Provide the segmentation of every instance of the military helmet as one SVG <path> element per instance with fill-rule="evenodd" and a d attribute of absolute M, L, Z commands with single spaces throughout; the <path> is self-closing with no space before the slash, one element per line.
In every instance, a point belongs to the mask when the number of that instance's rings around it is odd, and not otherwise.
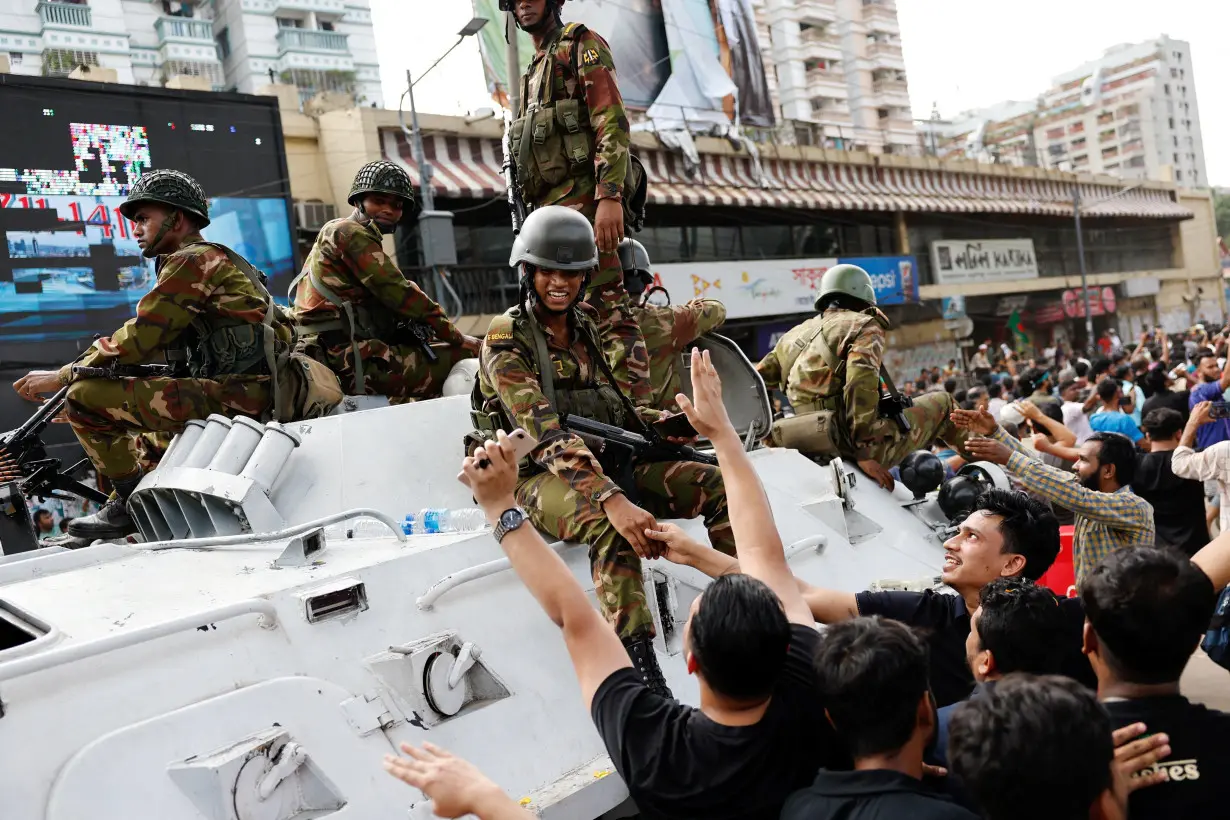
<path fill-rule="evenodd" d="M 415 202 L 414 188 L 408 175 L 398 164 L 385 160 L 377 160 L 366 164 L 360 168 L 355 177 L 347 200 L 350 205 L 356 206 L 363 195 L 371 193 L 381 193 L 401 198 L 407 207 L 412 206 Z"/>
<path fill-rule="evenodd" d="M 189 175 L 175 170 L 152 170 L 141 175 L 131 188 L 127 198 L 119 207 L 121 213 L 126 219 L 133 220 L 138 205 L 148 202 L 165 204 L 190 214 L 198 220 L 201 228 L 210 224 L 208 201 L 201 186 Z"/>
<path fill-rule="evenodd" d="M 593 229 L 585 215 L 566 207 L 553 205 L 538 208 L 527 216 L 514 242 L 508 265 L 514 268 L 524 263 L 551 270 L 581 271 L 595 268 L 598 264 L 598 253 Z"/>
<path fill-rule="evenodd" d="M 629 294 L 637 296 L 652 284 L 653 280 L 649 255 L 643 244 L 636 240 L 626 237 L 618 246 L 618 253 L 625 280 L 625 287 Z"/>
<path fill-rule="evenodd" d="M 863 268 L 850 264 L 838 264 L 825 272 L 821 280 L 820 287 L 814 306 L 819 311 L 830 296 L 844 295 L 858 300 L 872 306 L 876 305 L 875 290 L 870 276 Z"/>
<path fill-rule="evenodd" d="M 513 11 L 517 0 L 499 0 L 499 11 L 509 12 Z M 561 8 L 567 0 L 547 0 L 549 4 L 553 4 Z"/>

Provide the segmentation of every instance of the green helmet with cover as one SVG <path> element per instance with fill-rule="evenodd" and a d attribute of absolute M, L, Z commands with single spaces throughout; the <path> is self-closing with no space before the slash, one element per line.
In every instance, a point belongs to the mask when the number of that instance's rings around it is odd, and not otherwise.
<path fill-rule="evenodd" d="M 208 201 L 201 186 L 190 176 L 180 171 L 167 169 L 147 171 L 133 184 L 126 200 L 120 206 L 121 215 L 130 220 L 134 219 L 137 209 L 141 204 L 152 202 L 170 206 L 193 216 L 201 229 L 210 224 Z"/>
<path fill-rule="evenodd" d="M 409 208 L 415 204 L 414 189 L 408 174 L 398 165 L 387 160 L 377 160 L 366 164 L 360 168 L 355 177 L 347 200 L 350 205 L 357 206 L 363 196 L 373 193 L 387 194 L 402 199 L 405 207 Z"/>
<path fill-rule="evenodd" d="M 863 268 L 852 264 L 839 264 L 828 269 L 823 275 L 814 305 L 816 310 L 822 310 L 828 302 L 835 298 L 846 297 L 857 300 L 869 306 L 876 306 L 875 289 L 870 276 Z"/>

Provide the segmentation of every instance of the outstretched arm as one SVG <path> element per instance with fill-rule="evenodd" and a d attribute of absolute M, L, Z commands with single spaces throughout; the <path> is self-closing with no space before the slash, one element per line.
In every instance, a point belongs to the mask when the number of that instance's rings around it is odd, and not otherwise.
<path fill-rule="evenodd" d="M 547 544 L 535 528 L 527 522 L 504 537 L 501 544 L 515 571 L 550 619 L 560 627 L 580 685 L 583 703 L 588 711 L 599 685 L 615 671 L 632 665 L 618 637 L 590 602 L 587 595 L 563 561 Z M 511 440 L 501 431 L 496 442 L 489 442 L 463 461 L 462 471 L 476 500 L 494 527 L 502 512 L 516 506 L 517 459 Z"/>
<path fill-rule="evenodd" d="M 420 789 L 432 802 L 433 813 L 438 817 L 455 818 L 472 814 L 482 820 L 531 820 L 536 816 L 523 809 L 502 790 L 471 763 L 425 741 L 421 749 L 402 742 L 400 749 L 409 757 L 385 756 L 384 768 L 391 775 L 411 786 Z"/>

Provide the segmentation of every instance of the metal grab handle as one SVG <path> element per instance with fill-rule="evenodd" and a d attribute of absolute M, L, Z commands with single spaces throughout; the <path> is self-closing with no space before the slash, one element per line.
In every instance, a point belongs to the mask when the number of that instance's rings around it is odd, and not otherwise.
<path fill-rule="evenodd" d="M 447 592 L 465 583 L 490 576 L 511 568 L 511 560 L 505 557 L 471 567 L 446 576 L 431 586 L 417 602 L 418 609 L 425 611 L 433 608 L 435 602 Z M 548 545 L 559 553 L 567 544 L 563 541 L 555 541 Z"/>
<path fill-rule="evenodd" d="M 200 549 L 209 547 L 257 543 L 285 539 L 304 534 L 312 529 L 359 517 L 370 517 L 385 525 L 400 542 L 405 543 L 408 539 L 398 523 L 391 517 L 377 510 L 368 508 L 358 508 L 334 514 L 269 533 L 249 533 L 226 536 L 209 536 L 200 538 L 132 545 L 138 549 L 153 551 L 176 549 Z"/>
<path fill-rule="evenodd" d="M 274 629 L 277 623 L 276 611 L 272 602 L 264 599 L 249 599 L 196 614 L 184 616 L 173 620 L 115 634 L 93 641 L 52 650 L 0 664 L 0 682 L 95 657 L 182 632 L 198 629 L 202 626 L 251 614 L 260 615 L 259 624 L 262 629 Z"/>

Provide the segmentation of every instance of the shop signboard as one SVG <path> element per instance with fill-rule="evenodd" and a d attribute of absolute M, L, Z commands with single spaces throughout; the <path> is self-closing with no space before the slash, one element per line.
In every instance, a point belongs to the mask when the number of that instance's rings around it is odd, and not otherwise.
<path fill-rule="evenodd" d="M 931 243 L 932 267 L 937 283 L 943 285 L 1023 280 L 1038 278 L 1039 274 L 1033 242 L 1029 239 L 1005 239 L 1001 240 L 938 240 Z"/>
<path fill-rule="evenodd" d="M 966 304 L 964 295 L 959 295 L 955 296 L 942 298 L 943 319 L 947 321 L 955 321 L 966 316 Z"/>
<path fill-rule="evenodd" d="M 1117 305 L 1114 289 L 1110 287 L 1088 287 L 1089 310 L 1090 316 L 1099 316 L 1114 313 Z M 1070 289 L 1063 292 L 1062 301 L 1064 312 L 1069 318 L 1085 318 L 1085 301 L 1080 289 Z"/>
<path fill-rule="evenodd" d="M 915 257 L 907 257 L 827 258 L 733 261 L 729 262 L 668 264 L 654 266 L 654 284 L 666 289 L 675 303 L 683 303 L 696 298 L 711 298 L 719 300 L 725 305 L 728 319 L 812 313 L 821 280 L 827 270 L 840 262 L 856 264 L 867 270 L 872 279 L 878 304 L 884 306 L 918 300 L 917 270 Z"/>

